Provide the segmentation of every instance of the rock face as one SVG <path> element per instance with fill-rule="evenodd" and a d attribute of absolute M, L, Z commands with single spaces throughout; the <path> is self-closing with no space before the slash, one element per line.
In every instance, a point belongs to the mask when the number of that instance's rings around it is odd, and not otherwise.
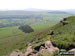
<path fill-rule="evenodd" d="M 36 47 L 35 50 L 37 51 L 33 51 L 32 48 L 32 46 L 29 46 L 27 49 L 27 53 L 26 51 L 25 56 L 29 56 L 27 55 L 34 56 L 39 56 L 39 54 L 42 55 L 44 51 L 48 51 L 46 52 L 53 54 L 55 51 L 60 50 L 58 48 L 53 46 L 51 42 L 52 41 L 47 40 L 49 41 L 47 41 L 43 44 L 41 44 L 41 45 Z M 38 52 L 37 50 L 38 48 Z M 39 47 L 40 47 L 40 48 L 39 49 Z"/>
<path fill-rule="evenodd" d="M 35 47 L 39 49 L 39 51 L 35 50 L 33 50 L 31 45 L 27 48 L 26 53 L 23 54 L 21 51 L 17 50 L 18 51 L 14 51 L 8 56 L 38 56 L 44 54 L 44 50 L 45 51 L 48 53 L 53 54 L 55 51 L 60 50 L 58 48 L 53 46 L 51 42 L 52 41 L 47 40 L 49 41 L 47 41 L 43 44 L 39 46 L 41 48 Z"/>
<path fill-rule="evenodd" d="M 54 45 L 50 42 L 52 41 L 47 40 L 49 41 L 47 41 L 42 45 L 36 47 L 36 49 L 40 50 L 38 51 L 41 55 L 45 53 L 45 51 L 48 53 L 53 54 L 54 52 L 59 50 L 59 48 L 52 46 Z M 41 48 L 38 48 L 39 47 Z"/>
<path fill-rule="evenodd" d="M 40 47 L 39 53 L 42 55 L 45 53 L 52 54 L 56 51 L 60 50 L 59 49 L 59 48 L 53 46 L 51 42 L 52 41 L 47 41 L 43 44 L 45 44 L 45 47 L 43 46 Z"/>

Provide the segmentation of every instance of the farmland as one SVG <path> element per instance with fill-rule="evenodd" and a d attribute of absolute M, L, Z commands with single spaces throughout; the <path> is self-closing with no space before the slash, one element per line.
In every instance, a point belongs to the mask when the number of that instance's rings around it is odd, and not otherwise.
<path fill-rule="evenodd" d="M 36 13 L 34 12 L 35 13 L 30 12 L 32 13 L 26 12 L 26 15 L 25 13 L 20 15 L 21 14 L 18 14 L 14 13 L 16 14 L 13 13 L 9 14 L 11 13 L 6 14 L 8 13 L 4 13 L 2 16 L 0 13 L 0 56 L 5 56 L 12 52 L 13 50 L 18 49 L 24 52 L 25 52 L 26 47 L 27 49 L 27 44 L 28 44 L 33 41 L 35 41 L 33 40 L 39 38 L 44 38 L 41 40 L 38 41 L 40 42 L 50 39 L 48 38 L 50 37 L 45 35 L 47 35 L 47 33 L 51 27 L 53 27 L 55 25 L 61 20 L 65 17 L 72 16 L 69 14 L 65 14 L 61 13 L 60 14 L 58 13 L 59 14 L 55 13 L 51 14 L 53 13 L 43 12 L 39 12 L 41 13 L 37 12 Z M 31 26 L 34 30 L 34 32 L 30 33 L 25 33 L 20 30 L 19 27 L 23 25 L 27 25 L 26 24 Z M 48 31 L 44 33 L 38 36 L 36 35 L 42 31 L 44 30 Z M 47 39 L 45 38 L 43 37 L 47 37 Z M 35 40 L 36 41 L 37 41 L 39 40 Z M 17 16 L 14 16 L 15 15 Z M 24 16 L 26 17 L 23 17 Z"/>
<path fill-rule="evenodd" d="M 40 25 L 35 26 L 37 25 L 31 25 L 32 27 L 35 31 L 36 32 L 30 33 L 28 34 L 23 32 L 19 29 L 18 28 L 19 26 L 12 27 L 8 27 L 2 28 L 0 30 L 4 30 L 2 31 L 0 31 L 1 35 L 0 33 L 0 52 L 1 54 L 0 55 L 9 53 L 11 51 L 15 49 L 24 48 L 25 48 L 25 44 L 23 44 L 25 41 L 26 45 L 28 43 L 36 37 L 32 37 L 34 36 L 40 31 L 47 29 L 48 27 L 52 27 L 54 24 L 52 24 L 49 26 L 49 22 L 48 24 L 44 24 L 40 23 Z M 38 29 L 37 30 L 37 28 L 38 28 Z M 10 46 L 10 47 L 9 48 L 9 46 Z"/>

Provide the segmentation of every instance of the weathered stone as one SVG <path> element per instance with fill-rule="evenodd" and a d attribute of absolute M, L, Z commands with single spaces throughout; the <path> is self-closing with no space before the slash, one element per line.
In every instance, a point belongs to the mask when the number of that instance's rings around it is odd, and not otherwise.
<path fill-rule="evenodd" d="M 75 53 L 75 49 L 71 49 L 71 50 L 68 51 L 74 51 Z"/>
<path fill-rule="evenodd" d="M 50 53 L 54 53 L 56 51 L 60 49 L 58 48 L 53 46 L 51 42 L 52 41 L 46 41 L 45 43 L 45 47 Z"/>
<path fill-rule="evenodd" d="M 30 55 L 31 54 L 33 50 L 32 51 L 32 46 L 29 46 L 26 51 L 25 56 Z"/>

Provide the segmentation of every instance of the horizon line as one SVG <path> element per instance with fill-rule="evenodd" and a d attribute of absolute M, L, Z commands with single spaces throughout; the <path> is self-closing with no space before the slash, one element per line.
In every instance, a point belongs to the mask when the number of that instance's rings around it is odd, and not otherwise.
<path fill-rule="evenodd" d="M 34 11 L 37 10 L 35 11 L 39 10 L 37 11 L 45 10 L 49 10 L 50 12 L 50 10 L 54 11 L 58 11 L 67 10 L 75 10 L 75 9 L 45 9 L 33 8 L 29 8 L 25 9 L 2 9 L 4 10 L 0 9 L 0 11 L 31 11 L 33 10 L 29 10 L 32 9 L 36 9 L 34 10 L 32 11 Z"/>

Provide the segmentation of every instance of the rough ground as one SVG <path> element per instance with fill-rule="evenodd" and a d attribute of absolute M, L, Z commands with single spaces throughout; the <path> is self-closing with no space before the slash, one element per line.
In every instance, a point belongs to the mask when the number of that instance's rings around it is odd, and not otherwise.
<path fill-rule="evenodd" d="M 25 56 L 21 51 L 17 50 L 15 51 L 14 51 L 8 56 Z"/>
<path fill-rule="evenodd" d="M 45 53 L 42 52 L 46 51 L 52 54 L 57 50 L 60 50 L 58 48 L 53 46 L 51 42 L 52 41 L 47 41 L 44 43 L 45 47 L 41 46 L 39 51 L 37 52 L 38 51 L 33 51 L 31 44 L 27 49 L 26 53 L 23 54 L 21 51 L 17 50 L 18 51 L 14 51 L 8 56 L 29 56 L 27 55 L 34 56 L 39 56 L 40 53 L 41 55 Z"/>

